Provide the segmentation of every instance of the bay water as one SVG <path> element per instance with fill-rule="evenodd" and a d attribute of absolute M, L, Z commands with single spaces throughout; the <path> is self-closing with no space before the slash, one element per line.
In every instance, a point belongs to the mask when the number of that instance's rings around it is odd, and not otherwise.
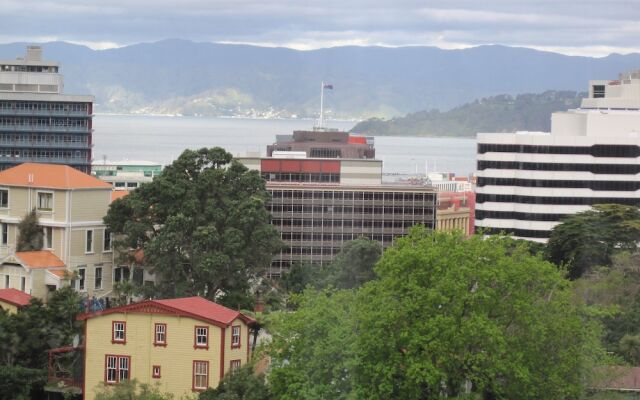
<path fill-rule="evenodd" d="M 275 136 L 291 134 L 295 130 L 311 130 L 314 120 L 275 120 L 231 118 L 185 117 L 122 115 L 98 115 L 94 117 L 93 156 L 95 160 L 107 159 L 111 161 L 134 160 L 144 160 L 167 164 L 179 156 L 184 149 L 197 149 L 203 147 L 223 147 L 235 156 L 254 154 L 266 155 L 266 146 L 275 142 Z M 476 140 L 466 138 L 439 138 L 380 136 L 375 138 L 376 158 L 383 160 L 383 172 L 387 181 L 429 171 L 450 172 L 465 176 L 475 171 Z M 328 121 L 327 127 L 343 130 L 350 130 L 355 123 L 344 121 Z"/>

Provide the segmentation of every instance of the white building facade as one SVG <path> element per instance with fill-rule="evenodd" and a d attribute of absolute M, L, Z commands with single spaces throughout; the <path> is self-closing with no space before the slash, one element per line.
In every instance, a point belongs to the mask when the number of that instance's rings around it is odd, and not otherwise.
<path fill-rule="evenodd" d="M 580 108 L 554 113 L 551 118 L 551 132 L 518 132 L 513 134 L 491 133 L 478 133 L 476 208 L 475 227 L 488 233 L 507 232 L 518 238 L 544 242 L 548 239 L 551 230 L 564 216 L 587 210 L 594 204 L 614 203 L 640 206 L 640 70 L 621 75 L 619 80 L 608 81 L 604 80 L 590 81 L 588 98 L 583 99 Z"/>

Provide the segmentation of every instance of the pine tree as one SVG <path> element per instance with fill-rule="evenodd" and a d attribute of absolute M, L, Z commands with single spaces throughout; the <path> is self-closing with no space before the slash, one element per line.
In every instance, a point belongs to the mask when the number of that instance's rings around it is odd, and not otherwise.
<path fill-rule="evenodd" d="M 25 216 L 18 225 L 19 235 L 17 240 L 16 251 L 26 251 L 41 250 L 44 244 L 43 240 L 44 236 L 42 229 L 38 223 L 38 217 L 35 209 L 31 209 L 33 210 L 25 215 Z"/>

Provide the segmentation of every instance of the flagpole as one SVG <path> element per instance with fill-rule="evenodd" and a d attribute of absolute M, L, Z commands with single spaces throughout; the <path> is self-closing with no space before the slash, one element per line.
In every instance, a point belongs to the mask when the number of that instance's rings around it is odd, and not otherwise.
<path fill-rule="evenodd" d="M 322 128 L 323 126 L 323 98 L 324 86 L 324 82 L 321 82 L 321 96 L 320 113 L 319 124 L 319 128 Z"/>

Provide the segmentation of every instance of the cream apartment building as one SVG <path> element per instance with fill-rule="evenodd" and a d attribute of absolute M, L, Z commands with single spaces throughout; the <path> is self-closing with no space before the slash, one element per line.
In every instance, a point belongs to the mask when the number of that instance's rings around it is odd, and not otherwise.
<path fill-rule="evenodd" d="M 113 268 L 113 255 L 111 237 L 103 222 L 111 200 L 112 188 L 109 184 L 66 165 L 25 163 L 0 172 L 0 288 L 13 288 L 46 300 L 48 293 L 62 286 L 70 284 L 78 291 L 90 297 L 101 297 L 111 293 L 113 280 L 117 272 Z M 44 235 L 44 248 L 38 251 L 16 252 L 16 245 L 18 237 L 18 223 L 32 209 L 36 210 Z"/>

